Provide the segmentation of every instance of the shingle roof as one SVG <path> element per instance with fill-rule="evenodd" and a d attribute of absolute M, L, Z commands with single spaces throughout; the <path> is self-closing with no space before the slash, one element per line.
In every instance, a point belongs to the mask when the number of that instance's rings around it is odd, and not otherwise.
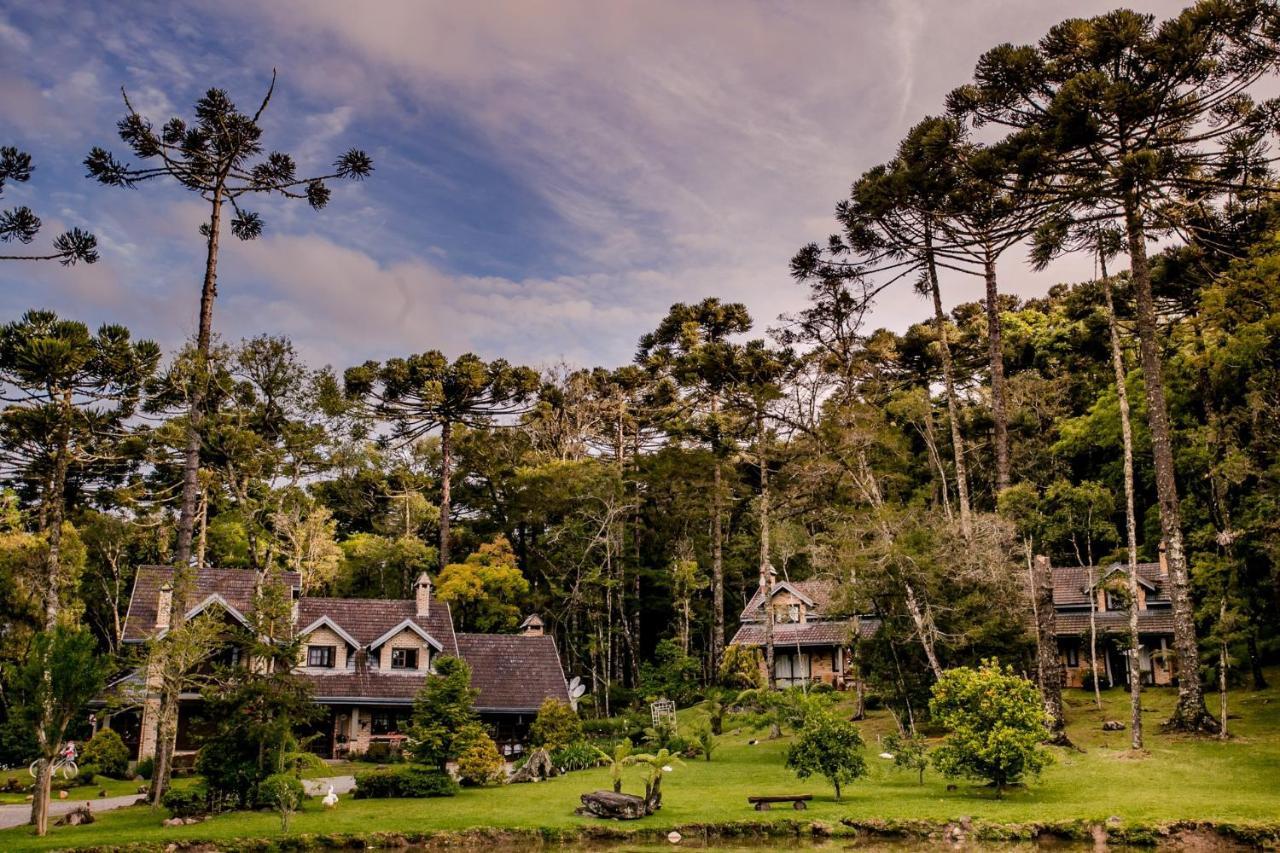
<path fill-rule="evenodd" d="M 545 699 L 550 698 L 569 703 L 568 688 L 554 639 L 549 636 L 474 634 L 459 633 L 457 643 L 462 657 L 472 668 L 472 686 L 479 690 L 475 705 L 479 711 L 535 712 Z"/>
<path fill-rule="evenodd" d="M 304 670 L 297 673 L 311 684 L 315 701 L 321 702 L 333 700 L 355 700 L 401 704 L 411 704 L 425 682 L 426 675 L 394 673 L 359 668 L 354 671 L 343 671 L 319 674 Z"/>
<path fill-rule="evenodd" d="M 327 616 L 361 644 L 367 646 L 387 632 L 407 619 L 413 621 L 442 645 L 445 653 L 452 655 L 458 654 L 449 605 L 445 602 L 434 600 L 430 604 L 428 617 L 419 617 L 416 612 L 416 601 L 412 599 L 357 599 L 314 597 L 302 597 L 299 602 L 298 627 L 305 628 L 323 616 Z"/>
<path fill-rule="evenodd" d="M 1173 635 L 1173 616 L 1171 608 L 1155 609 L 1139 610 L 1139 631 L 1144 634 L 1160 634 Z M 1081 636 L 1087 635 L 1089 628 L 1089 612 L 1058 612 L 1055 616 L 1055 631 L 1058 637 Z M 1096 614 L 1096 623 L 1099 634 L 1113 635 L 1128 633 L 1128 612 L 1118 611 L 1103 611 Z"/>
<path fill-rule="evenodd" d="M 172 581 L 174 573 L 173 567 L 155 566 L 144 566 L 138 568 L 124 627 L 123 638 L 125 642 L 139 642 L 151 636 L 155 629 L 159 592 L 164 583 Z M 246 614 L 253 609 L 254 588 L 257 575 L 253 570 L 202 568 L 195 575 L 194 586 L 188 596 L 187 608 L 195 607 L 212 594 L 219 594 L 233 607 Z M 293 572 L 279 572 L 271 576 L 273 582 L 279 582 L 291 587 L 300 586 L 300 576 Z"/>
<path fill-rule="evenodd" d="M 847 645 L 852 640 L 852 626 L 849 620 L 801 623 L 779 623 L 774 626 L 774 646 L 815 646 Z M 765 625 L 758 623 L 748 623 L 742 625 L 732 639 L 731 644 L 762 646 L 765 642 Z M 868 639 L 874 635 L 880 624 L 879 619 L 858 619 L 859 634 L 862 639 Z"/>
<path fill-rule="evenodd" d="M 1124 572 L 1126 568 L 1118 563 L 1110 566 L 1094 567 L 1052 567 L 1055 607 L 1089 606 L 1088 588 L 1091 574 L 1093 578 L 1104 577 L 1118 570 Z M 1137 566 L 1140 578 L 1154 587 L 1155 592 L 1148 594 L 1148 601 L 1168 601 L 1164 577 L 1162 577 L 1159 563 L 1142 563 Z"/>
<path fill-rule="evenodd" d="M 775 594 L 788 585 L 813 602 L 809 610 L 810 615 L 821 616 L 827 615 L 832 608 L 833 599 L 840 585 L 834 580 L 825 578 L 815 578 L 802 581 L 777 581 L 775 588 Z M 759 621 L 763 598 L 762 591 L 757 589 L 739 616 L 742 621 Z"/>

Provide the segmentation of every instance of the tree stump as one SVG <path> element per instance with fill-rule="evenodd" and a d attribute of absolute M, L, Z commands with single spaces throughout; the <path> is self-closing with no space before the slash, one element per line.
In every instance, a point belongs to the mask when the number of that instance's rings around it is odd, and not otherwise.
<path fill-rule="evenodd" d="M 76 826 L 86 824 L 93 823 L 95 819 L 88 803 L 65 814 L 55 822 L 55 826 Z"/>
<path fill-rule="evenodd" d="M 651 813 L 649 805 L 645 798 L 629 794 L 615 793 L 611 791 L 600 790 L 581 795 L 582 808 L 577 810 L 577 814 L 590 815 L 602 818 L 625 820 L 639 819 Z"/>
<path fill-rule="evenodd" d="M 539 748 L 530 754 L 528 759 L 524 765 L 512 775 L 508 781 L 512 783 L 519 783 L 534 782 L 553 777 L 556 773 L 548 752 L 545 748 Z"/>

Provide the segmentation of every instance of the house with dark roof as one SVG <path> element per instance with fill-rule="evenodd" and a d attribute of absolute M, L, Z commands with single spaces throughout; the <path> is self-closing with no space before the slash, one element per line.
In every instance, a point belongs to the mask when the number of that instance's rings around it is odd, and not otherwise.
<path fill-rule="evenodd" d="M 1107 685 L 1128 684 L 1129 663 L 1126 651 L 1129 645 L 1128 586 L 1127 567 L 1118 563 L 1104 567 L 1052 567 L 1053 598 L 1058 649 L 1065 676 L 1064 687 L 1084 687 L 1091 668 L 1091 634 L 1096 636 L 1099 680 Z M 1138 614 L 1140 678 L 1146 685 L 1170 685 L 1176 674 L 1172 650 L 1173 616 L 1168 590 L 1168 574 L 1162 551 L 1160 562 L 1138 564 L 1138 595 L 1136 605 Z"/>
<path fill-rule="evenodd" d="M 766 619 L 772 619 L 773 626 L 775 684 L 780 688 L 826 683 L 840 690 L 856 683 L 851 647 L 855 637 L 870 638 L 880 625 L 877 619 L 839 615 L 834 600 L 839 585 L 832 579 L 817 579 L 798 581 L 778 581 L 771 571 L 768 592 L 761 584 L 740 614 L 740 626 L 730 643 L 753 648 L 763 648 L 766 643 Z"/>
<path fill-rule="evenodd" d="M 367 752 L 374 743 L 396 747 L 403 743 L 414 700 L 440 655 L 459 656 L 470 665 L 480 719 L 489 726 L 500 746 L 509 752 L 519 749 L 540 706 L 547 698 L 570 703 L 568 687 L 554 639 L 544 634 L 542 621 L 535 616 L 526 619 L 519 635 L 456 634 L 449 605 L 432 597 L 432 582 L 425 573 L 417 579 L 413 599 L 354 599 L 302 596 L 298 574 L 284 571 L 266 581 L 278 585 L 292 603 L 292 624 L 302 642 L 295 672 L 311 685 L 315 702 L 325 709 L 312 733 L 312 748 L 323 756 L 336 757 Z M 202 568 L 196 573 L 187 618 L 211 611 L 232 625 L 248 626 L 258 594 L 256 573 L 245 570 Z M 171 567 L 142 567 L 138 571 L 124 628 L 125 643 L 141 644 L 168 631 L 173 592 Z M 138 710 L 113 715 L 110 726 L 120 732 L 139 758 L 155 755 L 155 719 L 159 703 L 157 673 L 136 673 L 129 679 L 142 695 Z M 180 697 L 178 751 L 195 750 L 202 725 L 200 696 L 193 694 Z"/>

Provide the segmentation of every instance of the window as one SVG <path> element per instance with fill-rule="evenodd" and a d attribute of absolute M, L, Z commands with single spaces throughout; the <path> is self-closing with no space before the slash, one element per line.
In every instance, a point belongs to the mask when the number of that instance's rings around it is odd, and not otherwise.
<path fill-rule="evenodd" d="M 1123 595 L 1114 591 L 1106 590 L 1106 609 L 1109 611 L 1120 611 L 1127 610 L 1127 604 Z"/>
<path fill-rule="evenodd" d="M 314 646 L 308 646 L 307 655 L 307 666 L 314 667 L 332 668 L 335 666 L 336 652 L 336 647 L 332 646 Z"/>
<path fill-rule="evenodd" d="M 1069 646 L 1066 650 L 1066 661 L 1068 666 L 1075 667 L 1079 665 L 1079 653 L 1077 648 L 1073 646 Z"/>
<path fill-rule="evenodd" d="M 418 669 L 418 650 L 410 648 L 394 648 L 391 654 L 391 669 Z"/>
<path fill-rule="evenodd" d="M 399 733 L 401 725 L 400 715 L 394 712 L 382 711 L 375 711 L 372 715 L 370 729 L 370 733 L 375 736 L 380 736 Z"/>

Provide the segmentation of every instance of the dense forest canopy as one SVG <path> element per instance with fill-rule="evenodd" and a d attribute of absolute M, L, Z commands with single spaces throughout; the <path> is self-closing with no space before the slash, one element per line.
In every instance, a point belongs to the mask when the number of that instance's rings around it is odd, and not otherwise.
<path fill-rule="evenodd" d="M 834 578 L 843 613 L 877 616 L 882 627 L 859 653 L 873 691 L 920 714 L 940 671 L 992 657 L 1035 670 L 1027 573 L 1037 553 L 1068 566 L 1156 561 L 1163 541 L 1186 592 L 1178 652 L 1185 660 L 1183 723 L 1198 728 L 1204 700 L 1186 691 L 1200 662 L 1258 682 L 1280 639 L 1280 221 L 1269 161 L 1277 105 L 1248 97 L 1275 70 L 1280 21 L 1269 3 L 1202 3 L 1167 23 L 1125 12 L 1058 25 L 1037 45 L 993 49 L 940 115 L 924 120 L 837 205 L 836 235 L 798 251 L 790 271 L 810 300 L 797 314 L 753 319 L 727 284 L 654 320 L 630 365 L 528 368 L 480 354 L 405 353 L 362 365 L 308 365 L 281 336 L 227 341 L 208 328 L 214 299 L 206 276 L 200 341 L 166 356 L 111 325 L 94 334 L 75 320 L 34 311 L 0 329 L 0 374 L 7 391 L 0 432 L 5 497 L 0 515 L 0 659 L 12 665 L 58 620 L 83 621 L 125 669 L 121 622 L 137 566 L 178 561 L 256 571 L 298 570 L 307 594 L 409 598 L 417 575 L 430 571 L 466 630 L 511 631 L 529 611 L 542 615 L 571 673 L 585 677 L 600 713 L 667 690 L 712 682 L 741 609 L 771 567 L 780 579 Z M 1092 253 L 1099 273 L 1028 299 L 1006 293 L 997 277 L 1025 263 L 1048 265 L 1066 250 Z M 914 285 L 924 298 L 918 321 L 897 333 L 869 322 L 879 292 Z M 322 183 L 295 188 L 291 162 L 244 182 L 325 204 Z M 982 276 L 986 298 L 952 306 L 942 268 Z M 158 154 L 161 140 L 131 108 L 120 129 L 127 142 Z M 7 693 L 0 762 L 26 737 Z M 367 157 L 350 151 L 329 178 L 368 175 Z M 177 127 L 163 132 L 163 149 L 194 155 Z M 973 141 L 977 125 L 1010 134 L 989 146 Z M 99 179 L 125 168 L 95 150 Z M 220 212 L 205 233 L 213 255 Z"/>

